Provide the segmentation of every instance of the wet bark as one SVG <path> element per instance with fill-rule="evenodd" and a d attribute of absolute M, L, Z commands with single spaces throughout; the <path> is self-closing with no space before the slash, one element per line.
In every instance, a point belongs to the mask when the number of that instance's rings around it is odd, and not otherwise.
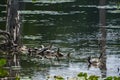
<path fill-rule="evenodd" d="M 20 47 L 21 43 L 21 34 L 20 21 L 20 16 L 18 12 L 18 0 L 7 0 L 7 16 L 6 27 L 6 31 L 10 33 L 13 43 L 19 45 Z"/>
<path fill-rule="evenodd" d="M 22 45 L 21 42 L 21 27 L 20 20 L 20 16 L 18 12 L 19 7 L 18 0 L 7 0 L 7 9 L 6 7 L 7 14 L 6 27 L 6 31 L 4 31 L 0 30 L 0 37 L 1 35 L 5 37 L 4 43 L 1 44 L 0 42 L 0 50 L 5 51 L 9 51 L 13 50 L 16 46 L 19 47 Z"/>
<path fill-rule="evenodd" d="M 106 24 L 106 12 L 105 8 L 99 8 L 99 17 L 100 31 L 101 34 L 100 39 L 100 44 L 99 42 L 100 46 L 101 53 L 100 57 L 102 57 L 106 55 L 105 52 L 106 48 L 105 50 L 106 46 L 106 26 L 105 28 Z M 105 0 L 100 0 L 100 6 L 103 6 L 103 3 L 105 6 Z"/>
<path fill-rule="evenodd" d="M 104 6 L 106 4 L 106 0 L 99 0 L 99 4 L 100 6 Z"/>
<path fill-rule="evenodd" d="M 106 77 L 106 68 L 107 70 L 106 65 L 106 12 L 105 8 L 99 8 L 99 17 L 100 31 L 101 35 L 100 38 L 100 42 L 99 40 L 100 44 L 99 42 L 100 46 L 100 49 L 101 53 L 99 58 L 101 59 L 102 66 L 101 64 L 100 68 L 102 76 L 102 77 Z M 100 0 L 99 5 L 101 6 L 105 6 L 106 0 Z"/>

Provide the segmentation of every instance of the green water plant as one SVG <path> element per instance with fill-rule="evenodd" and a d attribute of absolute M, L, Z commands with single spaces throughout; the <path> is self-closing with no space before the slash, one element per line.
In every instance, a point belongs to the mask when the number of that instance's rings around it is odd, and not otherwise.
<path fill-rule="evenodd" d="M 15 80 L 20 80 L 20 76 L 18 75 L 16 75 Z"/>
<path fill-rule="evenodd" d="M 79 78 L 85 78 L 83 79 L 87 80 L 87 73 L 80 72 L 77 76 Z"/>
<path fill-rule="evenodd" d="M 120 77 L 114 76 L 110 76 L 104 79 L 105 80 L 120 80 Z"/>
<path fill-rule="evenodd" d="M 8 71 L 2 68 L 0 68 L 0 78 L 3 78 L 9 75 Z"/>
<path fill-rule="evenodd" d="M 6 59 L 0 59 L 0 67 L 2 67 L 7 63 Z"/>
<path fill-rule="evenodd" d="M 114 76 L 113 79 L 116 80 L 120 80 L 120 77 L 118 77 Z"/>
<path fill-rule="evenodd" d="M 98 80 L 99 78 L 99 77 L 95 75 L 90 75 L 92 76 L 89 76 L 88 80 Z"/>
<path fill-rule="evenodd" d="M 0 58 L 0 78 L 2 78 L 8 76 L 9 74 L 7 70 L 3 69 L 3 67 L 7 62 L 7 60 L 2 58 L 1 60 Z"/>
<path fill-rule="evenodd" d="M 36 2 L 36 0 L 32 0 L 32 2 Z"/>
<path fill-rule="evenodd" d="M 105 80 L 112 80 L 112 78 L 114 77 L 110 76 L 104 79 Z"/>
<path fill-rule="evenodd" d="M 69 78 L 68 76 L 67 80 L 120 80 L 120 77 L 116 76 L 111 76 L 104 78 L 100 78 L 99 76 L 95 75 L 89 75 L 86 73 L 81 72 L 79 73 L 78 73 L 76 77 Z M 47 79 L 47 80 L 51 79 L 50 80 L 66 80 L 64 77 L 60 76 L 54 76 L 54 79 L 52 79 L 53 78 L 49 76 Z"/>

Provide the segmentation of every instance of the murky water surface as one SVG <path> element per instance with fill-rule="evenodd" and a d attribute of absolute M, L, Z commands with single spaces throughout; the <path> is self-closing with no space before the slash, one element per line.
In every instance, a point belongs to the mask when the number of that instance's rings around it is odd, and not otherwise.
<path fill-rule="evenodd" d="M 61 51 L 65 54 L 68 53 L 72 53 L 72 57 L 74 57 L 75 58 L 69 61 L 61 61 L 60 63 L 54 62 L 54 65 L 50 63 L 48 59 L 45 63 L 47 64 L 37 64 L 37 67 L 33 65 L 26 61 L 22 62 L 21 61 L 22 66 L 22 70 L 21 71 L 24 75 L 25 76 L 31 76 L 33 80 L 45 80 L 46 76 L 51 75 L 51 76 L 58 75 L 64 76 L 65 78 L 69 77 L 73 77 L 77 75 L 80 72 L 85 72 L 91 75 L 92 74 L 102 76 L 103 72 L 98 68 L 92 67 L 88 70 L 88 66 L 86 60 L 88 56 L 97 56 L 100 54 L 99 49 L 98 41 L 100 38 L 101 33 L 100 30 L 101 26 L 100 25 L 100 19 L 102 19 L 105 23 L 104 27 L 106 27 L 106 54 L 107 56 L 106 61 L 106 65 L 107 69 L 105 73 L 106 76 L 119 76 L 118 69 L 119 67 L 120 69 L 120 11 L 113 1 L 113 4 L 108 3 L 107 5 L 103 6 L 98 6 L 98 2 L 96 1 L 90 2 L 86 2 L 78 0 L 39 0 L 35 3 L 33 3 L 29 0 L 23 0 L 25 1 L 20 1 L 20 2 L 24 8 L 18 12 L 23 15 L 22 21 L 23 23 L 23 43 L 27 46 L 34 47 L 38 47 L 42 44 L 47 45 L 50 43 L 53 43 L 53 48 L 55 48 L 59 47 Z M 5 22 L 5 5 L 1 3 L 0 6 L 0 28 L 4 30 Z M 103 16 L 100 16 L 100 9 L 102 9 L 106 10 L 105 14 L 107 15 Z"/>

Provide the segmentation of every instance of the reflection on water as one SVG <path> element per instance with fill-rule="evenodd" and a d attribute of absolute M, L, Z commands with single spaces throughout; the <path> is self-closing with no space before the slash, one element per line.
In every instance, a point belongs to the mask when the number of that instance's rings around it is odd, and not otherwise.
<path fill-rule="evenodd" d="M 59 3 L 70 2 L 74 2 L 76 0 L 36 0 L 36 3 L 40 2 L 41 3 Z M 23 2 L 32 2 L 32 0 L 23 0 Z"/>
<path fill-rule="evenodd" d="M 43 14 L 56 15 L 66 15 L 70 14 L 68 15 L 80 13 L 85 13 L 82 11 L 83 12 L 77 11 L 72 11 L 68 13 L 65 13 L 61 11 L 34 11 L 36 10 L 33 11 L 29 10 L 31 11 L 24 10 L 26 11 L 19 11 L 20 14 Z"/>
<path fill-rule="evenodd" d="M 120 40 L 120 22 L 119 24 L 120 19 L 119 10 L 117 10 L 117 6 L 116 5 L 112 5 L 112 6 L 108 4 L 104 6 L 99 6 L 95 3 L 97 2 L 90 3 L 90 1 L 86 2 L 85 2 L 78 0 L 38 0 L 38 2 L 34 3 L 33 3 L 29 0 L 24 0 L 25 9 L 24 10 L 20 10 L 20 14 L 24 15 L 23 24 L 23 41 L 25 45 L 32 47 L 40 46 L 42 44 L 48 45 L 49 43 L 53 43 L 53 48 L 59 47 L 64 54 L 68 53 L 72 53 L 73 60 L 72 58 L 69 63 L 65 61 L 61 61 L 60 64 L 55 65 L 51 65 L 48 60 L 43 66 L 41 61 L 40 63 L 31 62 L 23 57 L 22 56 L 21 65 L 22 69 L 20 71 L 20 75 L 24 77 L 25 76 L 29 77 L 28 76 L 32 77 L 33 80 L 45 80 L 46 76 L 51 75 L 61 75 L 65 77 L 70 77 L 75 76 L 80 72 L 86 72 L 89 74 L 93 74 L 98 75 L 102 77 L 109 76 L 119 76 L 118 72 L 117 71 L 118 67 L 120 67 L 120 46 L 119 48 Z M 106 64 L 102 68 L 98 68 L 92 67 L 88 70 L 87 64 L 86 60 L 89 55 L 95 57 L 100 55 L 100 49 L 106 56 L 107 57 L 103 59 Z M 4 29 L 5 22 L 4 18 L 6 14 L 2 12 L 6 11 L 2 8 L 6 7 L 2 4 L 0 6 L 1 10 L 0 11 L 0 28 Z M 104 52 L 104 48 L 105 46 L 105 50 Z"/>

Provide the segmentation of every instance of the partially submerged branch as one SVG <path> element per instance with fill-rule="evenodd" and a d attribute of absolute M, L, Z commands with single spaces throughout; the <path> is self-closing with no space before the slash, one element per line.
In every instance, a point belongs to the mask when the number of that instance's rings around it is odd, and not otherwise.
<path fill-rule="evenodd" d="M 0 50 L 4 51 L 8 51 L 11 50 L 14 44 L 11 38 L 11 35 L 9 34 L 10 33 L 2 30 L 0 30 L 0 36 L 4 36 L 4 40 L 3 38 L 4 42 L 5 43 L 0 43 Z"/>

